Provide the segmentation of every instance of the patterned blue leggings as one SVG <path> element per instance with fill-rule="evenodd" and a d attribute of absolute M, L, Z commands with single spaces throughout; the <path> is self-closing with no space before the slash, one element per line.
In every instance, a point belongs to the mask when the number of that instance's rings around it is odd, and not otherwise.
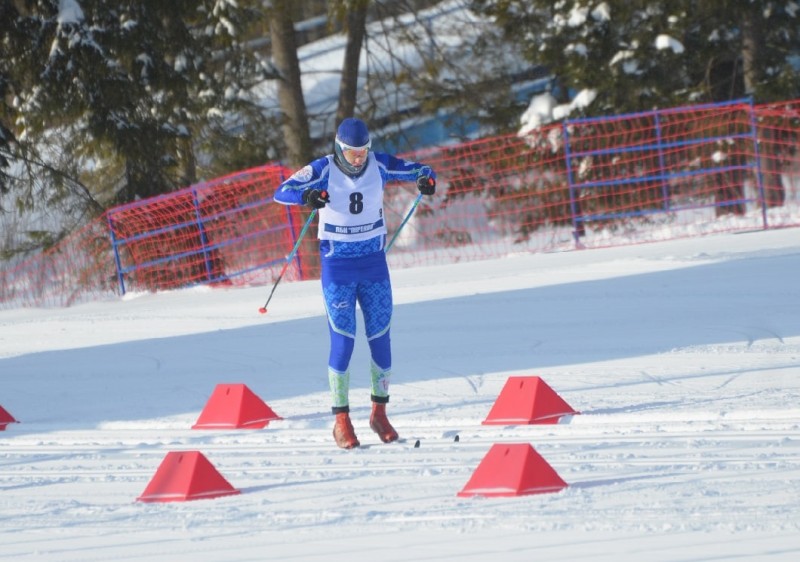
<path fill-rule="evenodd" d="M 363 314 L 366 334 L 372 358 L 372 389 L 373 397 L 383 398 L 388 396 L 388 381 L 391 365 L 390 327 L 393 305 L 391 284 L 385 254 L 382 250 L 362 257 L 322 259 L 321 283 L 328 317 L 330 338 L 329 371 L 332 377 L 338 375 L 345 380 L 331 381 L 335 406 L 345 406 L 347 402 L 348 370 L 354 347 L 356 332 L 356 302 L 360 305 Z M 337 392 L 333 387 L 336 383 L 341 387 Z"/>

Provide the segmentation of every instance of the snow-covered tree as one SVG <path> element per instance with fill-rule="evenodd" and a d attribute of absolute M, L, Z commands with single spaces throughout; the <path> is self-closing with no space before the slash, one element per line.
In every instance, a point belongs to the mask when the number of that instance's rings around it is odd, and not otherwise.
<path fill-rule="evenodd" d="M 0 48 L 0 91 L 2 98 L 0 154 L 4 188 L 3 207 L 22 209 L 35 216 L 36 228 L 50 229 L 55 239 L 78 224 L 87 211 L 97 212 L 110 205 L 167 192 L 215 175 L 266 161 L 272 127 L 248 94 L 252 84 L 270 74 L 246 42 L 246 33 L 264 17 L 260 0 L 32 0 L 0 1 Z M 54 201 L 64 201 L 57 213 L 60 224 L 45 221 L 42 212 L 53 211 Z M 219 169 L 231 155 L 230 168 Z M 214 167 L 208 167 L 212 150 Z"/>
<path fill-rule="evenodd" d="M 529 59 L 547 66 L 568 91 L 596 90 L 597 95 L 590 109 L 592 113 L 618 113 L 699 102 L 730 100 L 752 94 L 758 102 L 795 98 L 800 94 L 798 72 L 791 64 L 800 53 L 800 7 L 795 1 L 749 0 L 678 0 L 667 2 L 651 0 L 472 0 L 474 9 L 494 17 L 508 38 L 522 44 Z"/>
<path fill-rule="evenodd" d="M 246 90 L 258 75 L 258 67 L 238 37 L 260 14 L 249 1 L 217 0 L 174 0 L 166 3 L 156 0 L 44 0 L 30 4 L 17 18 L 14 28 L 31 28 L 30 46 L 19 61 L 32 65 L 35 75 L 13 92 L 18 102 L 15 127 L 20 134 L 32 139 L 60 127 L 71 141 L 65 147 L 74 159 L 82 159 L 81 173 L 91 175 L 93 185 L 104 184 L 93 192 L 103 201 L 127 201 L 169 191 L 197 180 L 198 174 L 194 143 L 233 112 L 247 107 Z"/>

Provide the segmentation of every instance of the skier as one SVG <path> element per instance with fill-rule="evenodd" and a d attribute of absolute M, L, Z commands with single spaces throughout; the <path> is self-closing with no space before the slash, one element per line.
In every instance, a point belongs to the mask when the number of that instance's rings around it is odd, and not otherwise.
<path fill-rule="evenodd" d="M 389 154 L 371 151 L 371 138 L 366 124 L 361 119 L 347 118 L 338 127 L 334 142 L 333 153 L 317 159 L 297 171 L 279 186 L 274 197 L 275 201 L 289 205 L 305 205 L 318 210 L 322 290 L 328 318 L 330 341 L 328 375 L 335 418 L 332 436 L 339 447 L 349 449 L 360 445 L 349 416 L 349 365 L 354 347 L 356 330 L 356 302 L 361 306 L 371 357 L 371 402 L 370 428 L 386 443 L 397 440 L 399 436 L 386 417 L 391 369 L 390 324 L 393 304 L 391 282 L 385 253 L 386 229 L 383 207 L 384 186 L 389 181 L 416 181 L 418 190 L 425 195 L 435 194 L 436 175 L 430 166 L 401 159 Z"/>

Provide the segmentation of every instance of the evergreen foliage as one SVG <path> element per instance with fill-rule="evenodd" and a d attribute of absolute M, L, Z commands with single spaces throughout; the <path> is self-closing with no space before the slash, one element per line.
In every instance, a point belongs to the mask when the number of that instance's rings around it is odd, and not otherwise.
<path fill-rule="evenodd" d="M 143 0 L 60 2 L 53 0 L 32 1 L 3 27 L 3 45 L 8 48 L 4 73 L 12 83 L 4 99 L 14 96 L 14 104 L 4 104 L 5 115 L 14 119 L 13 128 L 32 145 L 53 129 L 62 129 L 67 142 L 62 146 L 74 160 L 82 160 L 94 186 L 93 193 L 103 195 L 101 203 L 128 201 L 169 191 L 197 180 L 199 171 L 193 144 L 211 131 L 218 135 L 230 125 L 225 121 L 231 113 L 250 109 L 246 93 L 255 80 L 263 77 L 258 64 L 237 35 L 261 15 L 254 2 L 228 2 L 217 0 Z"/>
<path fill-rule="evenodd" d="M 800 6 L 792 2 L 751 0 L 678 0 L 667 2 L 651 0 L 560 1 L 540 0 L 473 0 L 472 9 L 496 19 L 506 38 L 522 46 L 528 59 L 546 66 L 564 87 L 560 101 L 566 101 L 566 91 L 596 90 L 597 96 L 589 111 L 594 115 L 630 112 L 692 103 L 729 100 L 752 95 L 757 103 L 797 98 L 800 93 L 799 73 L 791 64 L 800 54 Z"/>
<path fill-rule="evenodd" d="M 263 17 L 258 0 L 120 0 L 2 1 L 0 91 L 3 95 L 0 113 L 0 164 L 5 205 L 35 213 L 40 223 L 56 202 L 62 202 L 57 215 L 73 219 L 57 227 L 69 231 L 88 212 L 93 213 L 111 205 L 168 192 L 221 172 L 226 162 L 233 166 L 255 165 L 267 160 L 270 124 L 248 96 L 252 84 L 268 75 L 244 39 L 245 33 Z M 235 152 L 246 133 L 250 150 Z M 203 157 L 214 150 L 213 162 Z"/>

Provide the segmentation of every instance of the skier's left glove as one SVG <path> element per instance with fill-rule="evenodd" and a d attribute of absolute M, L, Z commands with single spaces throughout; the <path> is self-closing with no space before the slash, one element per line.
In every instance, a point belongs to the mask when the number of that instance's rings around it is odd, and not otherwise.
<path fill-rule="evenodd" d="M 422 175 L 417 178 L 417 187 L 420 193 L 424 195 L 434 195 L 436 186 L 436 181 L 434 177 Z"/>

